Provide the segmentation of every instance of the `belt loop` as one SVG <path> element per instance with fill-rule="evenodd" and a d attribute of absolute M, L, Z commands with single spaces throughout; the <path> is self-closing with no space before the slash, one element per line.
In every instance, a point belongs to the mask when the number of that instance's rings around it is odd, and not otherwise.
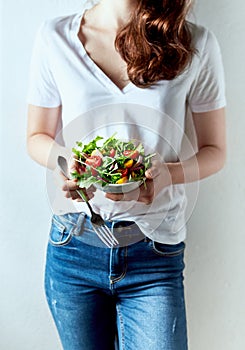
<path fill-rule="evenodd" d="M 84 212 L 81 212 L 78 218 L 77 222 L 72 229 L 72 234 L 75 236 L 81 236 L 82 232 L 82 228 L 86 215 Z"/>

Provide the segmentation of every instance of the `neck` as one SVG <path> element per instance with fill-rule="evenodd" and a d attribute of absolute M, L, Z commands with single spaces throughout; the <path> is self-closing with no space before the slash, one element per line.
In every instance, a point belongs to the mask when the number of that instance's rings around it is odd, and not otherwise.
<path fill-rule="evenodd" d="M 117 30 L 128 22 L 138 2 L 137 0 L 102 0 L 92 9 L 91 14 L 96 22 L 96 23 L 105 28 L 109 28 Z"/>

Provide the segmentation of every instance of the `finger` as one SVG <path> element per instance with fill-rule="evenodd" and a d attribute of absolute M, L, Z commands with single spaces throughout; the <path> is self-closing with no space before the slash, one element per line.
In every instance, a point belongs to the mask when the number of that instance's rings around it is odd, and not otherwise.
<path fill-rule="evenodd" d="M 68 180 L 66 179 L 62 187 L 62 190 L 65 191 L 71 191 L 78 190 L 79 188 L 79 187 L 76 180 Z"/>
<path fill-rule="evenodd" d="M 149 179 L 153 179 L 159 175 L 160 173 L 160 167 L 152 166 L 152 167 L 148 169 L 145 173 L 146 178 Z"/>
<path fill-rule="evenodd" d="M 70 191 L 66 191 L 65 195 L 67 199 L 68 198 L 71 198 L 72 200 L 76 200 L 80 202 L 84 202 L 83 197 L 78 193 L 80 192 L 76 190 L 72 190 Z M 92 192 L 88 192 L 85 190 L 83 190 L 83 192 L 87 199 L 88 200 L 92 199 L 94 197 L 94 193 Z M 81 188 L 78 189 L 81 190 Z"/>
<path fill-rule="evenodd" d="M 88 192 L 94 192 L 98 189 L 93 185 L 92 185 L 87 189 L 85 190 Z"/>
<path fill-rule="evenodd" d="M 89 191 L 85 189 L 82 189 L 84 195 L 86 196 L 87 200 L 89 200 L 93 198 L 94 196 L 94 192 Z M 83 198 L 82 195 L 78 194 L 81 192 L 81 188 L 80 187 L 80 191 L 77 193 L 80 198 Z"/>
<path fill-rule="evenodd" d="M 142 189 L 138 188 L 129 192 L 121 193 L 117 194 L 111 193 L 106 193 L 105 197 L 114 201 L 130 201 L 135 200 L 136 202 L 139 198 L 141 190 Z"/>
<path fill-rule="evenodd" d="M 107 193 L 106 192 L 105 197 L 113 201 L 119 201 L 123 200 L 124 195 L 122 194 L 115 194 L 111 193 Z"/>
<path fill-rule="evenodd" d="M 81 197 L 77 191 L 65 191 L 65 197 L 67 198 L 71 198 L 73 200 L 79 199 L 79 200 L 83 201 L 82 197 Z"/>
<path fill-rule="evenodd" d="M 94 193 L 92 190 L 92 192 L 87 190 L 85 193 L 88 199 L 90 199 L 94 197 Z"/>

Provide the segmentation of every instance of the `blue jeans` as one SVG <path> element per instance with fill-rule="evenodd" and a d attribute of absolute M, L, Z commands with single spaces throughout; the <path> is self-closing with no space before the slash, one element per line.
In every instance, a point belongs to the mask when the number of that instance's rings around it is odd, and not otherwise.
<path fill-rule="evenodd" d="M 187 337 L 183 279 L 184 264 L 183 260 L 185 244 L 182 242 L 176 245 L 168 245 L 155 242 L 143 236 L 141 240 L 127 246 L 116 248 L 102 248 L 89 242 L 97 239 L 89 220 L 84 213 L 78 213 L 59 216 L 53 216 L 47 252 L 45 279 L 45 288 L 48 303 L 60 337 L 64 350 L 158 350 L 187 350 Z M 133 224 L 131 236 L 142 234 Z M 125 233 L 129 231 L 127 226 Z"/>

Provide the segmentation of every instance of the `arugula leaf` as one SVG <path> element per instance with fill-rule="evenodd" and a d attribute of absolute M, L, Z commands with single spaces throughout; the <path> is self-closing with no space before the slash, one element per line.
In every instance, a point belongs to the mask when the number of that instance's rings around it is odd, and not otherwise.
<path fill-rule="evenodd" d="M 72 148 L 72 151 L 79 159 L 81 155 L 80 151 L 74 148 Z"/>
<path fill-rule="evenodd" d="M 87 189 L 92 185 L 95 183 L 100 182 L 100 180 L 96 180 L 94 176 L 91 175 L 91 176 L 85 179 L 81 179 L 79 182 L 79 187 L 85 188 Z"/>
<path fill-rule="evenodd" d="M 103 137 L 99 136 L 98 136 L 86 145 L 83 146 L 83 152 L 89 154 L 91 154 L 93 150 L 97 149 L 98 147 L 97 148 L 97 143 L 98 141 L 103 139 Z"/>
<path fill-rule="evenodd" d="M 116 131 L 113 135 L 106 140 L 105 141 L 103 144 L 103 149 L 107 149 L 109 147 L 113 147 L 117 141 L 117 138 L 116 140 L 115 136 L 117 133 Z"/>

